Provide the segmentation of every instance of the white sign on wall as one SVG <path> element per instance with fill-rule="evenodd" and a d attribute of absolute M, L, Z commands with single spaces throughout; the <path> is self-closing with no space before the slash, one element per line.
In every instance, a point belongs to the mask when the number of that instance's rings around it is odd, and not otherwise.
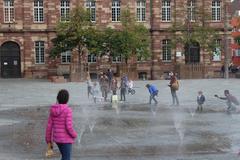
<path fill-rule="evenodd" d="M 221 50 L 218 48 L 217 47 L 213 53 L 213 61 L 221 61 Z"/>
<path fill-rule="evenodd" d="M 178 51 L 176 53 L 176 57 L 181 57 L 182 56 L 182 52 Z"/>

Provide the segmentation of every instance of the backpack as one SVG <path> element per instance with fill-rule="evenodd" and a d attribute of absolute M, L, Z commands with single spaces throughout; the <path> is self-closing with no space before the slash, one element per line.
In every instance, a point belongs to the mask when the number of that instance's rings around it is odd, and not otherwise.
<path fill-rule="evenodd" d="M 177 90 L 179 89 L 179 83 L 177 79 L 171 86 L 172 89 Z"/>

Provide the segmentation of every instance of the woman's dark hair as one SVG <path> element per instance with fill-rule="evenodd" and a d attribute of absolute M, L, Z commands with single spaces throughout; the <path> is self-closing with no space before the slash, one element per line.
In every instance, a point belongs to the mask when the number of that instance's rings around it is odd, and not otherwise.
<path fill-rule="evenodd" d="M 59 91 L 57 96 L 57 100 L 59 104 L 67 104 L 67 103 L 69 99 L 69 94 L 67 90 L 63 89 Z"/>

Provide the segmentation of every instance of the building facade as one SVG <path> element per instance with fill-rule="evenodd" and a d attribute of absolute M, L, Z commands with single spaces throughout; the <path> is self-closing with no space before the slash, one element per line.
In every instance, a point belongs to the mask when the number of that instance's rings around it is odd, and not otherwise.
<path fill-rule="evenodd" d="M 130 66 L 129 71 L 130 76 L 135 79 L 162 79 L 170 71 L 174 71 L 178 73 L 181 78 L 195 78 L 214 77 L 216 72 L 223 63 L 225 57 L 222 48 L 217 48 L 211 53 L 204 50 L 197 44 L 191 48 L 191 54 L 186 54 L 186 45 L 177 45 L 174 49 L 170 44 L 173 39 L 172 32 L 168 31 L 174 21 L 184 21 L 187 19 L 194 23 L 195 12 L 196 8 L 203 8 L 211 15 L 211 19 L 207 23 L 219 32 L 220 38 L 215 41 L 222 45 L 225 32 L 230 40 L 230 33 L 226 28 L 225 23 L 229 24 L 228 20 L 225 15 L 228 13 L 226 9 L 230 4 L 230 0 L 133 0 L 53 0 L 49 1 L 45 0 L 2 0 L 0 4 L 0 65 L 1 78 L 8 78 L 20 77 L 31 78 L 44 78 L 50 75 L 69 75 L 71 71 L 71 62 L 75 61 L 74 53 L 68 52 L 62 53 L 59 59 L 55 60 L 49 59 L 49 53 L 52 45 L 51 41 L 56 35 L 55 27 L 58 22 L 68 20 L 69 13 L 75 6 L 83 6 L 90 11 L 92 22 L 98 27 L 110 27 L 117 28 L 121 27 L 120 20 L 121 9 L 128 7 L 136 17 L 136 21 L 145 25 L 149 30 L 151 38 L 151 50 L 152 56 L 147 60 L 142 60 L 132 57 L 129 61 Z M 120 57 L 112 57 L 107 59 L 103 57 L 97 57 L 91 54 L 84 56 L 84 71 L 88 71 L 92 76 L 96 76 L 100 72 L 110 68 L 116 73 L 122 74 L 124 66 Z"/>
<path fill-rule="evenodd" d="M 232 2 L 232 11 L 231 9 L 232 17 L 231 21 L 232 29 L 233 29 L 232 32 L 233 42 L 231 46 L 232 50 L 232 61 L 233 69 L 238 68 L 240 67 L 240 1 L 235 0 L 235 1 Z"/>

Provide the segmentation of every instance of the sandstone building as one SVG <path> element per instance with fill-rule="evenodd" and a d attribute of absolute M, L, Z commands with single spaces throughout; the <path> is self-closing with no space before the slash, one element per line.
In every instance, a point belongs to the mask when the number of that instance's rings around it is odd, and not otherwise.
<path fill-rule="evenodd" d="M 232 15 L 231 23 L 232 27 L 232 36 L 234 40 L 231 45 L 232 51 L 232 64 L 234 68 L 233 69 L 240 66 L 240 1 L 236 0 L 232 2 L 232 7 L 231 11 Z"/>
<path fill-rule="evenodd" d="M 91 11 L 91 19 L 98 27 L 119 27 L 120 16 L 122 8 L 129 7 L 132 13 L 136 15 L 136 19 L 139 23 L 143 23 L 149 29 L 151 37 L 151 49 L 152 55 L 149 60 L 140 60 L 133 58 L 129 60 L 130 66 L 130 76 L 136 79 L 159 79 L 164 77 L 169 71 L 173 71 L 177 72 L 181 78 L 191 78 L 210 77 L 217 76 L 217 72 L 224 61 L 224 53 L 222 48 L 217 48 L 211 53 L 203 50 L 199 44 L 192 45 L 190 54 L 186 54 L 186 46 L 182 45 L 177 45 L 175 49 L 169 45 L 172 39 L 172 34 L 169 30 L 169 28 L 175 20 L 189 21 L 194 24 L 195 12 L 196 8 L 202 8 L 211 14 L 211 19 L 207 22 L 218 31 L 222 38 L 216 40 L 216 43 L 223 44 L 224 36 L 225 31 L 230 40 L 230 35 L 224 26 L 224 23 L 229 24 L 227 17 L 230 0 L 94 0 L 2 0 L 0 3 L 0 57 L 0 74 L 2 78 L 24 77 L 29 78 L 43 78 L 53 74 L 66 75 L 70 74 L 70 62 L 74 59 L 74 55 L 69 52 L 62 53 L 61 58 L 55 62 L 49 58 L 49 53 L 51 46 L 51 39 L 55 37 L 55 27 L 58 21 L 63 21 L 67 20 L 70 10 L 78 5 L 84 6 Z M 114 72 L 120 72 L 123 65 L 121 62 L 121 57 L 113 57 L 106 62 L 103 57 L 97 57 L 93 55 L 85 55 L 84 67 L 85 71 L 89 71 L 92 76 L 96 75 L 100 71 L 112 68 Z"/>

